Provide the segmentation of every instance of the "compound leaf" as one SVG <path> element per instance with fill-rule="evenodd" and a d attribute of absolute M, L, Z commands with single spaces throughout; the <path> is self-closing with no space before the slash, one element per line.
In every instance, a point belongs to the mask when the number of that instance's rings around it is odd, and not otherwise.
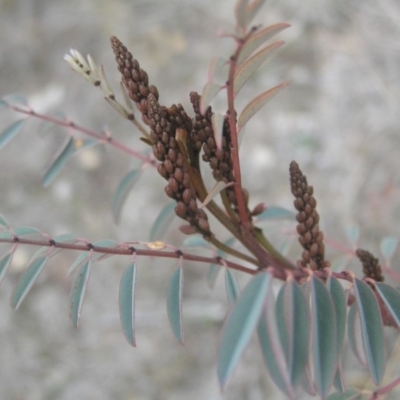
<path fill-rule="evenodd" d="M 288 85 L 288 83 L 282 83 L 262 93 L 249 102 L 245 107 L 239 117 L 238 122 L 238 127 L 240 131 L 246 123 L 265 105 L 282 89 Z"/>
<path fill-rule="evenodd" d="M 184 341 L 183 335 L 182 320 L 182 302 L 183 280 L 183 270 L 180 266 L 172 275 L 169 283 L 167 297 L 167 313 L 171 328 L 176 339 L 182 345 Z"/>
<path fill-rule="evenodd" d="M 150 234 L 149 240 L 152 241 L 160 240 L 166 232 L 175 216 L 174 210 L 177 203 L 173 202 L 167 205 L 161 210 L 156 219 L 152 227 Z"/>
<path fill-rule="evenodd" d="M 0 259 L 0 282 L 1 282 L 3 278 L 11 263 L 14 252 L 12 251 L 11 251 L 7 253 Z"/>
<path fill-rule="evenodd" d="M 265 308 L 258 325 L 258 336 L 263 356 L 264 361 L 267 367 L 272 380 L 279 388 L 283 392 L 291 399 L 295 399 L 295 394 L 290 379 L 288 366 L 285 353 L 282 347 L 276 322 L 275 313 L 275 300 L 272 291 L 268 291 Z"/>
<path fill-rule="evenodd" d="M 335 309 L 330 294 L 321 279 L 314 276 L 311 279 L 311 291 L 312 299 L 311 304 L 312 308 L 313 320 L 312 326 L 313 332 L 313 346 L 314 366 L 316 387 L 321 397 L 325 399 L 332 385 L 338 361 L 337 352 L 337 330 Z"/>
<path fill-rule="evenodd" d="M 26 119 L 22 119 L 15 122 L 3 131 L 0 135 L 0 150 L 8 144 L 20 131 Z"/>
<path fill-rule="evenodd" d="M 70 310 L 70 317 L 71 321 L 75 328 L 79 327 L 78 326 L 79 320 L 82 308 L 84 298 L 90 274 L 91 268 L 91 260 L 86 260 L 79 270 L 74 280 L 70 296 L 69 306 Z"/>
<path fill-rule="evenodd" d="M 136 266 L 133 261 L 125 270 L 122 275 L 120 283 L 119 298 L 119 309 L 121 324 L 124 335 L 126 339 L 132 346 L 136 346 L 135 337 L 135 293 L 136 271 Z"/>
<path fill-rule="evenodd" d="M 234 81 L 234 91 L 235 95 L 237 94 L 244 84 L 259 67 L 273 54 L 275 50 L 282 46 L 284 43 L 283 41 L 279 41 L 259 51 L 240 66 L 238 68 L 235 74 Z"/>
<path fill-rule="evenodd" d="M 245 44 L 242 49 L 238 58 L 237 63 L 240 64 L 250 55 L 258 48 L 262 45 L 268 40 L 278 33 L 287 28 L 291 26 L 286 23 L 279 23 L 274 25 L 273 25 L 260 30 L 253 34 Z"/>
<path fill-rule="evenodd" d="M 112 214 L 115 222 L 118 223 L 119 221 L 122 208 L 127 198 L 129 193 L 141 175 L 142 169 L 133 169 L 126 174 L 122 179 L 119 184 L 114 196 L 112 203 Z"/>
<path fill-rule="evenodd" d="M 384 358 L 383 333 L 383 325 L 379 307 L 372 289 L 363 281 L 358 279 L 354 279 L 354 289 L 357 301 L 361 324 L 361 330 L 367 361 L 372 379 L 377 386 L 381 383 L 383 377 L 385 365 Z"/>
<path fill-rule="evenodd" d="M 220 386 L 223 388 L 231 374 L 259 321 L 263 308 L 267 292 L 270 287 L 271 277 L 266 271 L 259 273 L 249 282 L 236 302 L 223 328 L 222 335 L 217 358 L 217 369 Z"/>
<path fill-rule="evenodd" d="M 235 277 L 232 271 L 228 268 L 226 268 L 225 271 L 225 283 L 228 300 L 230 305 L 233 305 L 236 301 L 240 294 L 240 291 L 239 286 Z"/>
<path fill-rule="evenodd" d="M 400 327 L 400 292 L 394 288 L 384 283 L 376 282 L 375 286 L 381 298 L 392 316 L 397 324 L 398 327 Z"/>
<path fill-rule="evenodd" d="M 43 256 L 32 260 L 23 274 L 20 278 L 16 286 L 13 291 L 11 298 L 11 307 L 16 311 L 28 293 L 34 283 L 43 269 L 48 259 L 48 256 Z"/>

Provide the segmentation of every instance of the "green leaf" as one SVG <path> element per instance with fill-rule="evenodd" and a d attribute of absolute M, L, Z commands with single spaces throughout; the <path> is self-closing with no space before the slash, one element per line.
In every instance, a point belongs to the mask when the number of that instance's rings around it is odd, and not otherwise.
<path fill-rule="evenodd" d="M 237 63 L 240 64 L 250 55 L 258 48 L 275 35 L 287 28 L 291 26 L 286 23 L 278 23 L 255 32 L 249 39 L 245 44 L 242 49 L 238 58 Z"/>
<path fill-rule="evenodd" d="M 247 19 L 246 12 L 249 0 L 238 0 L 235 6 L 235 17 L 237 26 L 241 28 L 242 29 L 246 29 L 248 21 Z"/>
<path fill-rule="evenodd" d="M 184 240 L 183 246 L 185 247 L 204 248 L 209 248 L 209 242 L 206 241 L 203 237 L 196 235 L 192 235 Z"/>
<path fill-rule="evenodd" d="M 381 242 L 380 246 L 381 250 L 381 252 L 385 258 L 386 259 L 391 259 L 397 247 L 398 243 L 398 238 L 396 237 L 385 237 Z"/>
<path fill-rule="evenodd" d="M 0 225 L 5 228 L 8 228 L 9 226 L 7 221 L 5 217 L 1 214 L 0 215 Z"/>
<path fill-rule="evenodd" d="M 56 243 L 65 243 L 72 244 L 76 243 L 77 239 L 77 238 L 75 235 L 66 233 L 68 234 L 61 234 L 53 238 Z"/>
<path fill-rule="evenodd" d="M 216 279 L 219 271 L 220 271 L 221 267 L 221 265 L 215 264 L 211 264 L 209 267 L 207 275 L 207 282 L 210 288 L 213 288 L 215 284 Z"/>
<path fill-rule="evenodd" d="M 77 258 L 75 260 L 68 270 L 67 275 L 70 275 L 76 268 L 80 267 L 83 263 L 83 262 L 87 261 L 87 259 L 89 255 L 89 251 L 84 251 L 86 252 L 81 252 Z"/>
<path fill-rule="evenodd" d="M 245 14 L 246 22 L 246 26 L 248 26 L 261 7 L 265 2 L 265 0 L 253 0 L 246 8 L 246 16 Z"/>
<path fill-rule="evenodd" d="M 295 399 L 295 393 L 290 381 L 289 370 L 285 353 L 282 348 L 276 321 L 275 316 L 275 301 L 272 290 L 268 290 L 265 308 L 258 325 L 258 336 L 264 360 L 271 378 L 281 391 L 287 395 L 290 399 Z"/>
<path fill-rule="evenodd" d="M 225 283 L 228 300 L 230 305 L 234 305 L 236 301 L 240 294 L 240 291 L 239 286 L 235 277 L 232 271 L 231 272 L 229 268 L 225 268 Z"/>
<path fill-rule="evenodd" d="M 182 302 L 183 280 L 183 270 L 180 266 L 172 275 L 169 283 L 167 297 L 167 312 L 171 328 L 176 339 L 180 344 L 184 343 L 182 323 Z"/>
<path fill-rule="evenodd" d="M 160 240 L 163 236 L 169 227 L 175 216 L 174 210 L 177 203 L 173 202 L 165 206 L 158 215 L 152 227 L 150 234 L 149 240 L 152 241 Z"/>
<path fill-rule="evenodd" d="M 326 398 L 332 385 L 337 366 L 338 359 L 337 354 L 337 328 L 335 310 L 330 294 L 325 286 L 319 278 L 312 276 L 311 281 L 311 289 L 312 299 L 311 304 L 312 308 L 313 320 L 312 326 L 313 332 L 313 346 L 314 366 L 316 387 L 318 392 L 322 398 Z"/>
<path fill-rule="evenodd" d="M 279 41 L 261 50 L 254 55 L 241 65 L 238 68 L 235 73 L 234 82 L 234 93 L 236 96 L 244 84 L 259 67 L 273 54 L 275 50 L 282 46 L 284 43 L 283 41 Z"/>
<path fill-rule="evenodd" d="M 43 256 L 32 260 L 23 274 L 20 278 L 16 286 L 13 291 L 11 298 L 11 307 L 16 311 L 24 299 L 28 293 L 34 283 L 43 269 L 48 259 L 48 256 Z"/>
<path fill-rule="evenodd" d="M 4 239 L 8 240 L 13 239 L 13 235 L 8 231 L 5 231 L 0 233 L 0 239 Z"/>
<path fill-rule="evenodd" d="M 127 198 L 129 193 L 133 187 L 140 177 L 143 169 L 133 169 L 126 174 L 122 179 L 119 184 L 114 196 L 112 203 L 112 214 L 115 222 L 118 223 L 120 218 L 122 208 Z"/>
<path fill-rule="evenodd" d="M 399 327 L 400 327 L 400 293 L 394 288 L 386 284 L 377 282 L 376 281 L 375 286 L 381 298 L 392 316 Z"/>
<path fill-rule="evenodd" d="M 217 358 L 217 369 L 220 386 L 223 388 L 231 374 L 259 321 L 267 293 L 270 286 L 271 278 L 269 274 L 265 272 L 259 272 L 247 285 L 241 295 L 235 304 L 223 328 L 222 335 Z"/>
<path fill-rule="evenodd" d="M 344 394 L 345 392 L 345 385 L 343 377 L 342 369 L 341 364 L 339 364 L 335 375 L 333 384 L 336 390 L 340 391 L 340 393 Z"/>
<path fill-rule="evenodd" d="M 357 301 L 361 324 L 361 331 L 368 364 L 372 379 L 376 385 L 380 385 L 383 377 L 385 365 L 384 359 L 383 326 L 379 306 L 372 290 L 366 283 L 358 279 L 354 279 L 354 289 Z"/>
<path fill-rule="evenodd" d="M 282 346 L 286 353 L 290 374 L 290 379 L 293 387 L 299 382 L 302 376 L 308 359 L 309 335 L 310 322 L 307 302 L 300 286 L 292 279 L 284 285 L 279 293 L 277 300 L 275 313 Z"/>
<path fill-rule="evenodd" d="M 246 123 L 262 108 L 282 89 L 288 85 L 288 83 L 282 83 L 262 93 L 249 102 L 245 107 L 239 117 L 238 122 L 238 127 L 240 131 Z"/>
<path fill-rule="evenodd" d="M 39 229 L 32 227 L 18 227 L 14 229 L 14 231 L 15 235 L 19 237 L 29 235 L 39 234 L 41 233 Z"/>
<path fill-rule="evenodd" d="M 91 266 L 91 260 L 86 260 L 79 270 L 75 278 L 72 288 L 70 296 L 69 306 L 70 312 L 70 317 L 71 321 L 75 328 L 79 327 L 78 326 L 79 320 L 82 308 L 84 297 L 86 290 L 90 274 Z"/>
<path fill-rule="evenodd" d="M 350 389 L 343 393 L 333 393 L 326 399 L 329 400 L 358 400 L 362 397 L 363 392 L 356 389 Z"/>
<path fill-rule="evenodd" d="M 125 270 L 122 275 L 120 283 L 119 300 L 119 306 L 120 318 L 123 332 L 126 339 L 132 346 L 136 346 L 135 337 L 135 294 L 136 272 L 136 266 L 133 261 Z"/>
<path fill-rule="evenodd" d="M 44 175 L 42 181 L 42 186 L 47 187 L 52 183 L 62 170 L 75 152 L 75 142 L 73 138 L 74 137 L 70 137 L 61 150 L 55 157 L 46 171 Z"/>
<path fill-rule="evenodd" d="M 365 357 L 364 351 L 362 347 L 362 340 L 360 330 L 360 322 L 358 316 L 358 311 L 357 304 L 355 303 L 350 306 L 348 317 L 348 326 L 347 330 L 348 332 L 349 346 L 351 350 L 361 365 L 366 366 L 367 364 Z"/>
<path fill-rule="evenodd" d="M 336 324 L 337 352 L 338 356 L 341 353 L 345 336 L 346 328 L 347 308 L 345 295 L 341 283 L 334 276 L 330 276 L 327 281 L 326 285 L 329 292 L 332 298 L 336 316 Z"/>
<path fill-rule="evenodd" d="M 28 102 L 25 96 L 18 94 L 12 94 L 4 96 L 4 99 L 9 107 L 9 105 L 12 105 L 19 106 L 23 105 L 24 106 L 28 106 Z"/>
<path fill-rule="evenodd" d="M 269 207 L 259 215 L 257 216 L 257 220 L 258 222 L 268 220 L 277 220 L 284 219 L 295 220 L 295 213 L 291 211 L 281 207 L 277 206 L 273 207 Z"/>
<path fill-rule="evenodd" d="M 8 108 L 9 106 L 9 104 L 5 101 L 1 99 L 0 100 L 0 109 L 3 108 Z"/>
<path fill-rule="evenodd" d="M 211 101 L 212 101 L 222 88 L 223 87 L 219 84 L 214 82 L 208 82 L 204 87 L 201 95 L 200 104 L 200 111 L 203 115 L 206 111 L 208 106 L 209 106 Z"/>
<path fill-rule="evenodd" d="M 17 121 L 4 130 L 0 135 L 0 150 L 4 148 L 20 131 L 26 119 L 22 119 Z"/>
<path fill-rule="evenodd" d="M 0 284 L 5 274 L 11 263 L 14 252 L 12 251 L 11 251 L 7 253 L 0 259 Z"/>

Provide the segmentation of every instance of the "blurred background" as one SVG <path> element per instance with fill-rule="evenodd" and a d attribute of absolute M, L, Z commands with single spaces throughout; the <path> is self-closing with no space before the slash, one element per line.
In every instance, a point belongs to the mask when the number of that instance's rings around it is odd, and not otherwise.
<path fill-rule="evenodd" d="M 400 122 L 400 5 L 394 0 L 374 0 L 337 2 L 330 0 L 270 0 L 254 21 L 266 25 L 287 21 L 293 26 L 276 37 L 287 44 L 250 80 L 237 100 L 239 109 L 257 94 L 285 80 L 291 84 L 249 122 L 241 148 L 243 178 L 250 195 L 251 207 L 261 202 L 293 209 L 288 180 L 289 161 L 296 160 L 314 187 L 323 228 L 328 241 L 327 258 L 345 268 L 344 251 L 352 250 L 345 233 L 360 228 L 359 245 L 378 255 L 381 238 L 399 235 L 400 203 Z M 185 265 L 184 313 L 185 347 L 176 344 L 167 322 L 165 300 L 168 280 L 177 263 L 160 259 L 139 259 L 136 305 L 137 349 L 130 348 L 121 332 L 118 313 L 118 282 L 129 258 L 112 258 L 94 266 L 78 331 L 72 328 L 68 319 L 67 306 L 70 282 L 65 273 L 78 253 L 64 252 L 52 259 L 17 313 L 10 311 L 9 298 L 19 275 L 36 249 L 21 246 L 0 291 L 0 399 L 91 399 L 222 399 L 216 378 L 215 357 L 220 328 L 228 308 L 221 276 L 212 292 L 206 285 L 206 265 Z M 234 1 L 154 0 L 54 0 L 0 0 L 0 95 L 23 94 L 37 112 L 68 116 L 71 120 L 99 133 L 107 129 L 115 138 L 140 151 L 144 149 L 133 126 L 114 113 L 97 90 L 70 69 L 62 57 L 73 47 L 102 65 L 118 96 L 119 75 L 109 43 L 109 37 L 116 34 L 135 56 L 159 90 L 162 104 L 182 103 L 189 110 L 189 91 L 201 91 L 206 81 L 208 64 L 217 54 L 229 56 L 234 44 L 228 39 L 217 39 L 217 30 L 233 24 Z M 0 154 L 0 210 L 13 226 L 32 225 L 54 236 L 66 232 L 94 241 L 107 238 L 121 241 L 147 240 L 152 225 L 162 207 L 169 203 L 163 191 L 165 183 L 151 168 L 146 171 L 128 198 L 119 225 L 114 224 L 110 211 L 112 199 L 121 177 L 135 164 L 129 157 L 109 147 L 96 147 L 76 156 L 48 189 L 41 187 L 42 175 L 65 139 L 64 129 L 32 119 L 27 122 L 23 130 Z M 247 349 L 225 393 L 225 399 L 249 399 L 282 398 L 269 381 L 255 340 Z M 263 226 L 278 246 L 289 239 L 295 226 L 293 222 L 270 222 Z M 1 108 L 0 123 L 1 132 L 20 116 Z M 365 385 L 363 371 L 356 367 L 347 377 L 351 385 Z M 172 228 L 165 241 L 179 245 L 185 237 Z M 290 255 L 296 260 L 300 249 L 293 244 Z M 351 260 L 349 265 L 359 271 L 358 264 Z M 247 277 L 237 276 L 243 285 Z"/>

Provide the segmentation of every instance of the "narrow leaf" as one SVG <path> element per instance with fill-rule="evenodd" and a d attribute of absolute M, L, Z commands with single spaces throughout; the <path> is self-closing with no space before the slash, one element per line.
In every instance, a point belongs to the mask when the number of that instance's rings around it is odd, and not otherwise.
<path fill-rule="evenodd" d="M 259 67 L 273 54 L 275 50 L 282 46 L 284 43 L 283 41 L 279 41 L 261 50 L 254 55 L 241 65 L 237 70 L 235 74 L 234 81 L 234 91 L 235 95 L 237 94 L 244 84 Z"/>
<path fill-rule="evenodd" d="M 336 324 L 337 352 L 338 356 L 341 353 L 345 336 L 346 328 L 347 308 L 345 295 L 341 283 L 334 276 L 329 276 L 327 283 L 327 288 L 332 298 L 336 316 Z"/>
<path fill-rule="evenodd" d="M 277 299 L 275 314 L 276 314 L 277 324 L 281 339 L 282 347 L 286 352 L 290 375 L 290 379 L 293 387 L 299 382 L 302 376 L 308 359 L 309 337 L 309 326 L 310 324 L 306 299 L 299 285 L 293 280 L 286 283 L 282 288 Z"/>
<path fill-rule="evenodd" d="M 184 240 L 183 246 L 187 247 L 202 248 L 209 248 L 209 242 L 208 242 L 202 237 L 195 235 L 193 235 Z"/>
<path fill-rule="evenodd" d="M 182 323 L 182 302 L 183 280 L 183 270 L 180 266 L 173 274 L 171 277 L 168 288 L 167 301 L 167 312 L 171 328 L 176 339 L 180 344 L 184 343 Z"/>
<path fill-rule="evenodd" d="M 135 293 L 136 271 L 136 265 L 132 262 L 125 270 L 122 275 L 120 283 L 119 300 L 119 306 L 120 318 L 123 332 L 127 341 L 133 346 L 136 346 L 135 337 Z"/>
<path fill-rule="evenodd" d="M 9 104 L 5 101 L 1 99 L 0 100 L 0 109 L 3 108 L 8 108 L 9 106 Z"/>
<path fill-rule="evenodd" d="M 199 208 L 202 209 L 207 206 L 207 204 L 215 198 L 220 192 L 233 184 L 232 182 L 228 183 L 226 183 L 223 181 L 219 181 L 215 183 L 215 184 L 208 194 L 207 196 Z"/>
<path fill-rule="evenodd" d="M 400 292 L 394 288 L 386 284 L 377 282 L 376 281 L 375 286 L 381 298 L 392 316 L 399 327 L 400 327 Z"/>
<path fill-rule="evenodd" d="M 173 202 L 165 206 L 158 215 L 152 227 L 150 234 L 149 240 L 152 241 L 161 240 L 164 235 L 175 217 L 174 209 L 177 203 Z"/>
<path fill-rule="evenodd" d="M 354 279 L 354 289 L 357 301 L 361 324 L 361 330 L 368 364 L 372 379 L 376 385 L 380 384 L 382 380 L 385 366 L 384 357 L 383 334 L 383 327 L 381 315 L 377 301 L 371 288 L 366 283 L 358 279 Z"/>
<path fill-rule="evenodd" d="M 140 169 L 135 169 L 128 172 L 122 179 L 119 184 L 114 196 L 112 203 L 112 211 L 113 217 L 115 222 L 118 223 L 120 218 L 122 208 L 127 198 L 129 193 L 135 184 L 138 180 L 141 174 L 142 170 Z"/>
<path fill-rule="evenodd" d="M 285 219 L 294 220 L 295 218 L 295 213 L 291 211 L 281 207 L 276 206 L 274 207 L 269 207 L 259 215 L 257 216 L 257 220 L 258 222 L 266 220 L 276 220 Z"/>
<path fill-rule="evenodd" d="M 226 58 L 218 56 L 220 57 L 214 57 L 210 64 L 208 72 L 208 82 L 217 81 L 221 79 L 227 80 L 226 79 L 226 78 L 228 71 L 229 64 Z"/>
<path fill-rule="evenodd" d="M 211 119 L 213 130 L 215 142 L 218 149 L 221 149 L 222 147 L 223 128 L 224 124 L 225 117 L 220 113 L 215 112 L 212 116 Z"/>
<path fill-rule="evenodd" d="M 248 3 L 249 0 L 238 0 L 235 6 L 235 15 L 237 26 L 241 28 L 241 29 L 245 29 L 247 25 L 248 22 L 246 16 L 246 11 Z"/>
<path fill-rule="evenodd" d="M 69 306 L 70 310 L 70 317 L 71 321 L 75 328 L 79 327 L 78 326 L 79 320 L 82 308 L 84 297 L 86 290 L 90 274 L 91 266 L 91 261 L 87 260 L 81 267 L 76 276 L 71 290 Z"/>
<path fill-rule="evenodd" d="M 230 305 L 234 305 L 236 301 L 240 294 L 240 291 L 239 286 L 235 277 L 232 271 L 228 268 L 226 268 L 225 271 L 225 283 L 228 300 Z"/>
<path fill-rule="evenodd" d="M 67 275 L 70 275 L 76 268 L 80 267 L 83 263 L 83 262 L 87 261 L 87 259 L 89 255 L 89 251 L 85 251 L 85 252 L 80 253 L 68 270 Z"/>
<path fill-rule="evenodd" d="M 240 115 L 238 121 L 238 127 L 240 131 L 246 123 L 265 105 L 282 89 L 288 85 L 288 83 L 282 83 L 262 93 L 247 104 Z"/>
<path fill-rule="evenodd" d="M 71 157 L 75 151 L 74 139 L 71 136 L 56 156 L 49 167 L 45 173 L 43 178 L 42 183 L 44 187 L 48 187 L 52 183 L 62 170 Z"/>
<path fill-rule="evenodd" d="M 349 342 L 349 346 L 351 350 L 356 357 L 358 361 L 361 365 L 365 366 L 367 365 L 363 348 L 361 335 L 360 328 L 360 321 L 358 317 L 358 311 L 357 304 L 355 303 L 349 308 L 348 319 L 348 327 L 347 331 Z"/>
<path fill-rule="evenodd" d="M 7 253 L 0 259 L 0 284 L 5 274 L 11 263 L 14 252 L 12 251 L 11 251 Z"/>
<path fill-rule="evenodd" d="M 220 265 L 216 264 L 211 264 L 209 267 L 207 275 L 207 282 L 210 288 L 213 288 L 215 284 L 216 279 L 219 271 L 220 271 L 221 267 Z"/>
<path fill-rule="evenodd" d="M 332 385 L 334 376 L 337 368 L 337 331 L 335 309 L 330 295 L 326 287 L 318 277 L 314 276 L 311 279 L 312 308 L 313 318 L 312 328 L 313 330 L 313 350 L 314 361 L 315 381 L 318 392 L 322 398 L 326 397 Z"/>
<path fill-rule="evenodd" d="M 362 398 L 363 392 L 356 389 L 350 389 L 343 393 L 333 393 L 326 399 L 329 400 L 358 400 Z"/>
<path fill-rule="evenodd" d="M 265 2 L 265 0 L 253 0 L 246 8 L 246 26 L 248 26 L 251 22 L 261 7 Z"/>
<path fill-rule="evenodd" d="M 336 389 L 342 393 L 345 393 L 345 385 L 343 377 L 342 368 L 340 364 L 339 364 L 335 375 L 333 384 L 335 388 Z"/>
<path fill-rule="evenodd" d="M 385 258 L 386 259 L 391 259 L 397 247 L 398 243 L 398 238 L 396 237 L 385 237 L 381 242 L 380 246 L 381 250 L 381 252 Z"/>
<path fill-rule="evenodd" d="M 26 119 L 22 119 L 17 121 L 4 130 L 0 135 L 0 150 L 6 146 L 20 131 Z"/>
<path fill-rule="evenodd" d="M 271 278 L 269 274 L 265 272 L 261 272 L 256 275 L 247 285 L 239 298 L 235 304 L 224 326 L 217 358 L 217 365 L 218 377 L 220 385 L 223 388 L 231 374 L 257 325 L 261 315 L 266 295 L 270 286 Z"/>
<path fill-rule="evenodd" d="M 201 95 L 200 104 L 200 112 L 204 115 L 207 109 L 207 108 L 210 104 L 210 103 L 219 92 L 222 88 L 223 87 L 219 84 L 215 82 L 208 82 L 204 87 Z"/>
<path fill-rule="evenodd" d="M 264 361 L 268 369 L 271 378 L 281 391 L 287 395 L 291 399 L 295 399 L 295 393 L 290 381 L 289 368 L 286 360 L 286 356 L 282 348 L 274 312 L 275 310 L 275 300 L 272 291 L 268 290 L 264 313 L 262 313 L 258 326 L 258 336 L 263 356 Z"/>
<path fill-rule="evenodd" d="M 15 235 L 20 237 L 23 236 L 29 235 L 40 234 L 41 233 L 39 229 L 32 227 L 27 227 L 21 226 L 23 227 L 18 227 L 14 229 L 14 231 Z"/>
<path fill-rule="evenodd" d="M 0 215 L 0 225 L 5 228 L 8 228 L 9 226 L 7 221 L 5 217 L 1 214 Z"/>
<path fill-rule="evenodd" d="M 76 243 L 77 239 L 77 238 L 75 235 L 66 233 L 68 234 L 61 234 L 53 238 L 56 243 L 65 243 L 72 244 Z"/>
<path fill-rule="evenodd" d="M 34 283 L 43 269 L 48 259 L 47 255 L 42 257 L 32 260 L 23 274 L 20 278 L 16 286 L 13 291 L 11 298 L 11 307 L 16 311 L 24 299 L 28 293 Z"/>
<path fill-rule="evenodd" d="M 243 47 L 241 52 L 236 63 L 240 64 L 258 48 L 275 35 L 287 28 L 291 26 L 286 23 L 279 23 L 274 25 L 273 25 L 260 30 L 253 34 L 245 44 Z"/>

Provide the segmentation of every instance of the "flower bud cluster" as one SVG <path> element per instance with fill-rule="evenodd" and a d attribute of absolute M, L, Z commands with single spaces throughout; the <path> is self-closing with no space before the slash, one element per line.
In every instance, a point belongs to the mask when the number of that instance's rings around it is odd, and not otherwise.
<path fill-rule="evenodd" d="M 289 168 L 290 176 L 291 191 L 295 198 L 294 205 L 298 213 L 296 217 L 298 222 L 297 229 L 299 236 L 299 242 L 303 248 L 302 259 L 298 262 L 304 267 L 308 266 L 313 270 L 323 269 L 329 265 L 328 261 L 324 261 L 324 251 L 323 234 L 319 229 L 319 216 L 316 210 L 317 203 L 313 195 L 313 187 L 308 185 L 306 176 L 304 176 L 297 163 L 292 161 Z"/>
<path fill-rule="evenodd" d="M 191 125 L 191 121 L 184 111 L 181 105 L 175 106 L 175 105 L 168 109 L 160 106 L 155 96 L 150 93 L 148 97 L 148 115 L 149 125 L 151 129 L 150 137 L 153 143 L 153 152 L 156 158 L 161 162 L 157 167 L 159 174 L 167 180 L 168 184 L 165 188 L 166 194 L 177 202 L 175 209 L 176 214 L 180 217 L 186 220 L 201 233 L 206 237 L 211 237 L 211 233 L 207 215 L 204 211 L 198 208 L 196 197 L 196 190 L 191 182 L 187 166 L 183 155 L 179 148 L 175 135 L 178 130 L 186 131 Z"/>
<path fill-rule="evenodd" d="M 362 264 L 363 268 L 363 272 L 365 276 L 374 280 L 378 282 L 383 282 L 384 278 L 380 264 L 378 259 L 374 257 L 371 253 L 366 250 L 361 249 L 357 249 L 356 254 Z"/>
<path fill-rule="evenodd" d="M 233 171 L 233 167 L 231 155 L 231 137 L 228 118 L 225 118 L 223 126 L 221 149 L 217 147 L 211 122 L 212 112 L 211 107 L 208 107 L 204 115 L 200 112 L 200 95 L 195 92 L 190 92 L 190 98 L 195 114 L 191 138 L 195 148 L 199 152 L 202 146 L 204 153 L 202 157 L 204 162 L 208 162 L 212 170 L 213 176 L 216 181 L 222 181 L 226 183 L 235 182 Z M 230 203 L 233 209 L 238 215 L 237 206 L 237 200 L 234 186 L 230 186 L 225 189 Z M 248 192 L 244 189 L 244 195 L 247 205 L 248 199 Z M 247 210 L 249 220 L 251 219 L 250 212 L 251 211 Z"/>
<path fill-rule="evenodd" d="M 122 81 L 128 92 L 129 97 L 135 102 L 139 110 L 142 114 L 142 118 L 145 123 L 148 124 L 147 115 L 147 98 L 150 93 L 154 95 L 157 100 L 159 96 L 157 88 L 153 85 L 149 85 L 148 76 L 146 72 L 141 68 L 138 62 L 121 42 L 113 35 L 110 40 L 115 57 L 118 65 L 118 69 L 122 75 Z"/>

